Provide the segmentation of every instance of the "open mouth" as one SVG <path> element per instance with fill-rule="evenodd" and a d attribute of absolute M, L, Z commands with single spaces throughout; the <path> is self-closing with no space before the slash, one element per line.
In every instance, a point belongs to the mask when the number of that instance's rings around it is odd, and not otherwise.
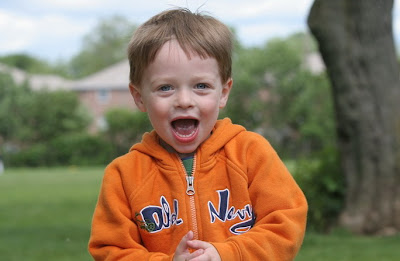
<path fill-rule="evenodd" d="M 194 119 L 177 119 L 179 120 L 175 120 L 171 123 L 172 127 L 173 128 L 176 135 L 182 138 L 187 138 L 191 137 L 196 133 L 199 122 L 198 120 Z"/>

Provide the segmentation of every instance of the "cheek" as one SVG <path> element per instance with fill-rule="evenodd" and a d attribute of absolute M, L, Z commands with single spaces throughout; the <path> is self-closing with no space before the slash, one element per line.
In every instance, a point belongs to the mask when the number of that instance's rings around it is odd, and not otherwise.
<path fill-rule="evenodd" d="M 202 119 L 208 122 L 212 122 L 218 119 L 219 114 L 220 110 L 217 103 L 213 102 L 214 103 L 209 103 L 207 107 L 206 105 L 201 112 L 201 115 Z M 213 123 L 212 124 L 213 126 Z"/>
<path fill-rule="evenodd" d="M 210 113 L 214 112 L 218 112 L 219 111 L 220 103 L 218 98 L 213 98 L 215 99 L 211 99 L 204 101 L 203 106 L 203 111 Z"/>
<path fill-rule="evenodd" d="M 146 103 L 146 107 L 148 115 L 151 119 L 158 119 L 166 114 L 167 110 L 168 109 L 164 108 L 163 103 L 159 102 L 152 100 L 154 101 L 149 101 Z"/>

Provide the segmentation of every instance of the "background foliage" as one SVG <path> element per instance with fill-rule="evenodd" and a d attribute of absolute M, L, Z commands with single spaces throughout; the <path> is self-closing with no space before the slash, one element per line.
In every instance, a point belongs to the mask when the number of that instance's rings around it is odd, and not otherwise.
<path fill-rule="evenodd" d="M 258 47 L 245 47 L 236 39 L 233 61 L 233 72 L 234 84 L 227 107 L 222 111 L 221 117 L 229 116 L 235 123 L 244 125 L 247 129 L 258 132 L 267 138 L 285 161 L 294 162 L 292 172 L 308 198 L 310 207 L 309 218 L 309 227 L 319 231 L 329 231 L 342 207 L 344 183 L 337 157 L 335 130 L 335 123 L 329 82 L 325 73 L 312 73 L 305 63 L 307 55 L 316 51 L 315 43 L 309 35 L 300 33 L 284 38 L 274 39 Z M 46 90 L 32 91 L 26 84 L 16 85 L 8 75 L 0 74 L 0 152 L 3 156 L 7 167 L 24 166 L 93 165 L 105 165 L 114 158 L 127 152 L 133 143 L 139 140 L 144 132 L 152 129 L 145 114 L 121 109 L 110 110 L 106 115 L 107 129 L 95 135 L 89 133 L 87 128 L 91 120 L 87 113 L 80 105 L 74 93 L 62 91 L 51 92 Z M 81 51 L 68 61 L 59 61 L 53 64 L 25 54 L 17 54 L 0 57 L 0 62 L 34 73 L 54 73 L 71 78 L 79 78 L 95 72 L 125 58 L 129 38 L 136 26 L 122 17 L 115 16 L 102 20 L 95 29 L 84 38 Z"/>
<path fill-rule="evenodd" d="M 139 141 L 141 138 L 144 132 L 153 130 L 146 114 L 139 111 L 131 111 L 126 109 L 117 108 L 109 110 L 106 114 L 106 120 L 108 127 L 107 132 L 106 130 L 105 135 L 111 143 L 113 149 L 114 155 L 121 155 L 127 152 L 133 144 L 132 141 Z"/>
<path fill-rule="evenodd" d="M 71 60 L 67 66 L 68 70 L 67 74 L 73 78 L 78 78 L 92 74 L 106 67 L 127 58 L 127 44 L 136 26 L 128 21 L 125 17 L 119 16 L 112 16 L 112 17 L 101 20 L 97 26 L 88 34 L 84 37 L 81 51 L 75 56 Z"/>

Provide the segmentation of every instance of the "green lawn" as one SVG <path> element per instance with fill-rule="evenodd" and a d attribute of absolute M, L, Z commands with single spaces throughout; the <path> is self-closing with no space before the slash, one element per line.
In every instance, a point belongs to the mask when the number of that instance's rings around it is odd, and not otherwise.
<path fill-rule="evenodd" d="M 400 260 L 400 235 L 389 237 L 369 237 L 355 236 L 342 231 L 337 231 L 329 235 L 307 234 L 301 250 L 295 261 L 396 261 Z"/>
<path fill-rule="evenodd" d="M 0 260 L 11 261 L 49 260 L 60 261 L 66 261 L 91 260 L 86 248 L 90 230 L 91 218 L 96 201 L 103 172 L 103 168 L 71 168 L 37 169 L 24 169 L 8 170 L 0 176 Z"/>
<path fill-rule="evenodd" d="M 90 229 L 91 216 L 95 205 L 104 167 L 94 168 L 88 168 L 66 167 L 67 168 L 35 169 L 16 169 L 8 170 L 0 176 L 0 260 L 11 261 L 41 261 L 45 260 L 64 261 L 92 260 L 86 250 Z M 383 238 L 373 237 L 356 237 L 342 231 L 338 231 L 330 235 L 323 235 L 308 233 L 299 255 L 296 261 L 384 261 L 400 260 L 400 236 Z"/>

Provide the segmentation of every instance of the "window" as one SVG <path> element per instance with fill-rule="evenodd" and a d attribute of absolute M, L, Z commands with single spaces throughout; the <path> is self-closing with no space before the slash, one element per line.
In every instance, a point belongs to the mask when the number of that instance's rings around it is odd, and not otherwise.
<path fill-rule="evenodd" d="M 102 103 L 106 103 L 110 100 L 111 96 L 111 94 L 109 90 L 103 89 L 98 91 L 97 92 L 97 98 L 98 102 Z"/>

